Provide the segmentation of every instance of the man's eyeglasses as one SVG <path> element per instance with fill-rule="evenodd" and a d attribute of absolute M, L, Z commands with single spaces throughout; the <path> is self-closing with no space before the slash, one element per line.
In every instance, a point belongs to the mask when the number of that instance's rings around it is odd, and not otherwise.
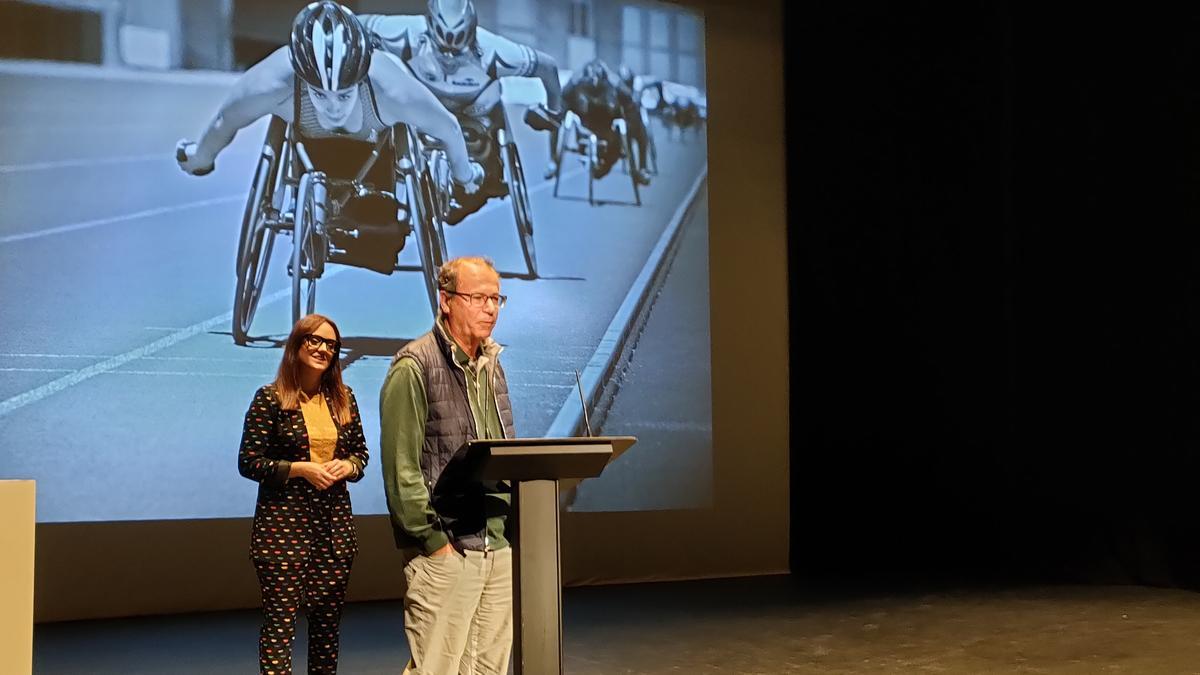
<path fill-rule="evenodd" d="M 494 303 L 497 309 L 503 308 L 506 304 L 507 300 L 507 295 L 495 294 L 489 295 L 481 293 L 465 293 L 453 291 L 444 291 L 449 294 L 459 296 L 466 298 L 470 306 L 475 307 L 483 307 L 488 299 Z"/>
<path fill-rule="evenodd" d="M 340 351 L 341 344 L 338 340 L 325 338 L 314 334 L 308 334 L 304 336 L 304 342 L 307 347 L 314 350 L 318 349 L 323 345 L 327 347 L 333 355 L 337 355 Z"/>

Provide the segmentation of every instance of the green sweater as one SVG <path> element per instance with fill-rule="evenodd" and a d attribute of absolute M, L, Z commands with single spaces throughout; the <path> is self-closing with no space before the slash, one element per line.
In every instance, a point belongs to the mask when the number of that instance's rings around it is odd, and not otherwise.
<path fill-rule="evenodd" d="M 380 454 L 388 505 L 392 521 L 419 542 L 424 553 L 431 553 L 450 543 L 447 534 L 433 527 L 437 519 L 430 501 L 430 487 L 426 485 L 420 467 L 420 456 L 424 440 L 428 406 L 420 367 L 413 357 L 404 357 L 394 363 L 386 376 L 380 398 L 381 441 Z M 504 434 L 496 404 L 492 384 L 493 360 L 480 356 L 473 364 L 465 352 L 452 340 L 455 362 L 466 375 L 468 398 L 478 438 L 503 438 Z M 491 549 L 501 549 L 509 545 L 504 535 L 505 516 L 499 515 L 487 519 L 486 539 Z M 491 495 L 510 504 L 510 493 L 496 492 Z"/>

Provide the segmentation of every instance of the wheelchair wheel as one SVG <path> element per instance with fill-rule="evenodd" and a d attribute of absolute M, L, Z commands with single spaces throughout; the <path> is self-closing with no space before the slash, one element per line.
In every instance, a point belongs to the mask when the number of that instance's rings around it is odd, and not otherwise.
<path fill-rule="evenodd" d="M 599 153 L 598 139 L 594 133 L 589 133 L 586 143 L 586 167 L 588 179 L 588 199 L 589 205 L 595 205 L 594 193 L 595 177 L 595 173 L 598 162 L 598 151 Z"/>
<path fill-rule="evenodd" d="M 245 345 L 263 289 L 276 233 L 267 220 L 276 214 L 274 201 L 286 172 L 287 160 L 284 139 L 287 124 L 281 119 L 272 117 L 253 178 L 244 213 L 239 239 L 236 264 L 236 278 L 231 331 L 235 344 Z"/>
<path fill-rule="evenodd" d="M 432 152 L 427 171 L 428 176 L 427 185 L 430 197 L 429 202 L 432 206 L 432 219 L 435 226 L 436 236 L 435 240 L 440 252 L 440 260 L 444 261 L 449 258 L 446 244 L 445 227 L 445 222 L 450 212 L 450 204 L 453 187 L 453 181 L 448 158 L 444 151 L 436 150 Z"/>
<path fill-rule="evenodd" d="M 439 222 L 435 215 L 435 199 L 431 191 L 434 186 L 424 171 L 419 177 L 410 172 L 405 174 L 406 190 L 410 205 L 409 211 L 413 218 L 413 233 L 416 238 L 426 289 L 432 312 L 436 317 L 438 310 L 439 298 L 437 277 L 440 268 L 445 262 L 445 246 L 440 236 Z"/>
<path fill-rule="evenodd" d="M 538 277 L 533 223 L 527 188 L 518 149 L 514 143 L 508 142 L 504 147 L 505 169 L 507 173 L 506 179 L 512 204 L 514 217 L 520 240 L 522 251 L 528 272 L 528 278 L 533 279 Z"/>
<path fill-rule="evenodd" d="M 648 145 L 647 149 L 647 166 L 645 167 L 651 175 L 658 175 L 658 163 L 657 150 L 654 131 L 650 117 L 644 109 L 641 112 L 642 123 Z"/>
<path fill-rule="evenodd" d="M 323 272 L 325 258 L 328 248 L 325 239 L 325 225 L 327 196 L 324 175 L 320 172 L 308 172 L 301 177 L 297 194 L 296 211 L 294 221 L 291 269 L 292 273 L 292 320 L 293 324 L 306 315 L 314 312 L 316 283 Z"/>
<path fill-rule="evenodd" d="M 637 157 L 634 153 L 634 144 L 630 135 L 626 129 L 622 127 L 621 140 L 623 146 L 623 151 L 627 158 L 628 171 L 634 195 L 635 205 L 640 206 L 641 204 L 639 178 L 638 173 L 640 168 L 637 162 Z"/>
<path fill-rule="evenodd" d="M 657 148 L 654 135 L 651 130 L 647 126 L 647 137 L 649 142 L 647 152 L 647 168 L 652 175 L 659 175 L 658 163 Z"/>
<path fill-rule="evenodd" d="M 554 149 L 554 155 L 556 163 L 556 168 L 554 181 L 553 197 L 558 198 L 561 179 L 563 171 L 563 165 L 567 156 L 568 136 L 574 136 L 574 128 L 570 126 L 571 122 L 570 117 L 573 113 L 568 113 L 558 133 L 556 145 Z M 577 141 L 571 141 L 575 144 L 571 147 L 577 147 Z"/>

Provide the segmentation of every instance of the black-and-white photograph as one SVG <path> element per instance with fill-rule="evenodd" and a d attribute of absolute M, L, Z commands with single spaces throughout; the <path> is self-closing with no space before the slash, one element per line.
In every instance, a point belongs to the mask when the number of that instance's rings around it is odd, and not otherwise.
<path fill-rule="evenodd" d="M 243 418 L 255 388 L 272 380 L 292 324 L 314 312 L 337 321 L 345 382 L 354 390 L 370 446 L 379 439 L 379 391 L 396 352 L 432 327 L 438 307 L 437 271 L 444 262 L 463 255 L 493 260 L 506 299 L 493 335 L 502 346 L 518 436 L 571 436 L 591 433 L 638 436 L 639 442 L 598 477 L 563 492 L 564 507 L 582 512 L 704 508 L 711 500 L 712 468 L 704 16 L 693 10 L 653 1 L 476 0 L 462 16 L 439 17 L 425 1 L 344 1 L 344 19 L 299 21 L 307 3 L 295 1 L 24 0 L 0 4 L 0 24 L 31 26 L 56 40 L 11 38 L 0 44 L 0 280 L 6 313 L 23 317 L 0 328 L 0 415 L 9 441 L 1 475 L 38 480 L 38 522 L 221 518 L 250 516 L 255 485 L 233 473 Z M 378 465 L 353 487 L 356 513 L 387 513 Z M 123 466 L 100 482 L 74 478 L 96 464 Z"/>

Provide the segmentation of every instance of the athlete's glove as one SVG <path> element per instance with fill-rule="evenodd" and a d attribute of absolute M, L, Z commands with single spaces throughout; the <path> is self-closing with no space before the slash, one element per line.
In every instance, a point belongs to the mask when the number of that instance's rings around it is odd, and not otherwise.
<path fill-rule="evenodd" d="M 479 163 L 472 161 L 470 164 L 471 175 L 468 179 L 464 181 L 456 177 L 456 181 L 461 185 L 466 194 L 473 194 L 479 191 L 485 178 L 485 173 L 483 168 Z"/>
<path fill-rule="evenodd" d="M 538 104 L 528 108 L 524 116 L 525 123 L 531 128 L 537 131 L 551 131 L 558 128 L 562 123 L 564 113 L 560 111 L 553 111 L 549 109 L 543 104 Z"/>
<path fill-rule="evenodd" d="M 176 160 L 183 171 L 194 176 L 204 176 L 213 171 L 215 167 L 215 161 L 204 162 L 198 161 L 197 154 L 198 145 L 194 142 L 183 140 L 178 140 L 175 151 Z"/>

